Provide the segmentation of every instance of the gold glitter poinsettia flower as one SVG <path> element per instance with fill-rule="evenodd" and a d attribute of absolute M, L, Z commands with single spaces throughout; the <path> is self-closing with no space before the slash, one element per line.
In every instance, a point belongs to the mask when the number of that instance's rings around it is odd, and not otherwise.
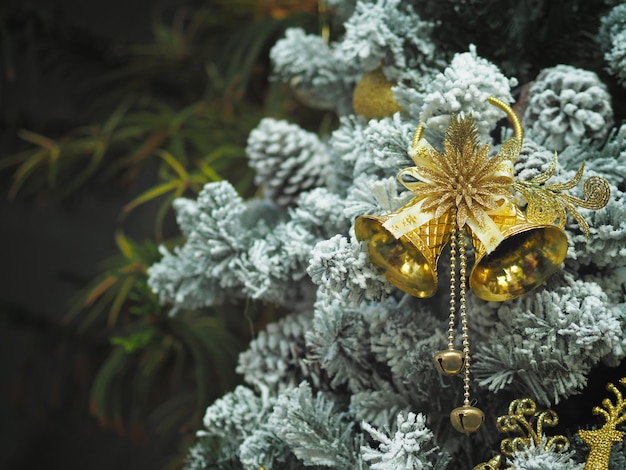
<path fill-rule="evenodd" d="M 471 116 L 461 118 L 454 116 L 446 132 L 443 155 L 435 150 L 424 146 L 417 149 L 415 158 L 416 166 L 401 172 L 400 176 L 404 184 L 406 174 L 422 181 L 417 183 L 410 188 L 417 194 L 424 198 L 422 209 L 426 211 L 434 209 L 436 219 L 453 208 L 455 210 L 457 226 L 464 227 L 469 217 L 483 219 L 488 211 L 499 209 L 511 194 L 509 189 L 513 183 L 512 161 L 507 156 L 499 155 L 489 159 L 489 144 L 480 148 L 475 122 Z"/>
<path fill-rule="evenodd" d="M 519 153 L 520 143 L 516 138 L 510 139 L 504 143 L 498 155 L 490 158 L 488 144 L 481 147 L 474 119 L 470 115 L 463 117 L 453 116 L 446 132 L 442 154 L 421 138 L 421 128 L 418 128 L 410 154 L 416 166 L 400 171 L 398 178 L 402 184 L 416 194 L 416 203 L 387 221 L 386 226 L 394 235 L 399 236 L 433 219 L 437 219 L 450 212 L 456 215 L 456 227 L 463 228 L 468 226 L 483 243 L 490 253 L 502 239 L 502 234 L 490 216 L 497 214 L 510 213 L 516 209 L 511 200 L 511 187 L 513 183 L 513 163 Z"/>

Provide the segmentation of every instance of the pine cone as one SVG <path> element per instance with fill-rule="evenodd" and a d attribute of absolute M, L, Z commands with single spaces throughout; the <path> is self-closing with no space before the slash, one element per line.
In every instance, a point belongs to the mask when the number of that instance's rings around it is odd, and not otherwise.
<path fill-rule="evenodd" d="M 620 84 L 626 87 L 626 3 L 621 3 L 613 8 L 608 14 L 601 19 L 601 25 L 597 37 L 597 41 L 605 55 L 604 56 L 608 66 L 607 71 L 615 77 Z"/>
<path fill-rule="evenodd" d="M 531 87 L 529 103 L 524 118 L 525 127 L 529 138 L 551 150 L 561 151 L 567 146 L 575 144 L 592 144 L 601 142 L 605 139 L 613 121 L 613 113 L 611 105 L 611 98 L 606 87 L 594 72 L 567 65 L 558 65 L 554 67 L 542 70 Z"/>
<path fill-rule="evenodd" d="M 245 381 L 251 384 L 264 383 L 270 390 L 278 391 L 291 386 L 295 386 L 304 380 L 310 380 L 317 389 L 323 386 L 319 364 L 307 358 L 307 348 L 305 342 L 305 334 L 311 327 L 311 319 L 309 315 L 303 314 L 291 314 L 274 323 L 270 323 L 265 330 L 260 332 L 257 337 L 250 344 L 249 349 L 240 354 L 237 372 L 243 375 Z"/>
<path fill-rule="evenodd" d="M 327 170 L 328 155 L 326 147 L 315 134 L 304 130 L 298 126 L 285 121 L 265 118 L 249 136 L 247 150 L 250 165 L 256 172 L 255 183 L 263 186 L 265 195 L 283 207 L 294 205 L 299 193 L 324 185 Z"/>

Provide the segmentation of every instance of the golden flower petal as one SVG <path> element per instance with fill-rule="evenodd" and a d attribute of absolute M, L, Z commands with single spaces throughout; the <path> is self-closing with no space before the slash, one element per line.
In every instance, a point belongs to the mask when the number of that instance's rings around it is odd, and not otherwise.
<path fill-rule="evenodd" d="M 464 117 L 453 116 L 446 132 L 442 153 L 426 146 L 418 148 L 414 159 L 416 166 L 401 172 L 400 176 L 405 175 L 416 178 L 420 182 L 410 182 L 401 177 L 400 181 L 423 198 L 422 206 L 425 211 L 435 211 L 435 216 L 439 217 L 451 210 L 456 210 L 458 227 L 463 227 L 470 217 L 477 219 L 485 215 L 485 212 L 500 207 L 502 200 L 510 197 L 509 189 L 513 183 L 511 161 L 517 156 L 513 153 L 519 146 L 519 142 L 515 140 L 504 143 L 499 154 L 489 159 L 489 145 L 479 146 L 477 127 L 473 119 L 471 115 Z"/>

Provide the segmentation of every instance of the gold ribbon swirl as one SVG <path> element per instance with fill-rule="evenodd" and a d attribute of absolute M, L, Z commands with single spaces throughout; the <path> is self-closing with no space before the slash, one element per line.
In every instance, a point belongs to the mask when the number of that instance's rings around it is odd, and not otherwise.
<path fill-rule="evenodd" d="M 584 169 L 584 162 L 572 179 L 564 183 L 547 185 L 544 184 L 554 175 L 557 165 L 557 156 L 555 152 L 552 162 L 545 172 L 528 181 L 515 181 L 513 189 L 520 193 L 527 203 L 526 216 L 529 221 L 540 224 L 553 224 L 557 221 L 562 229 L 566 222 L 566 210 L 570 212 L 588 238 L 589 236 L 589 225 L 580 213 L 576 210 L 575 205 L 586 209 L 595 210 L 602 208 L 608 203 L 610 196 L 610 186 L 606 180 L 597 176 L 591 176 L 583 183 L 583 191 L 585 199 L 578 198 L 561 192 L 574 188 L 581 181 Z"/>

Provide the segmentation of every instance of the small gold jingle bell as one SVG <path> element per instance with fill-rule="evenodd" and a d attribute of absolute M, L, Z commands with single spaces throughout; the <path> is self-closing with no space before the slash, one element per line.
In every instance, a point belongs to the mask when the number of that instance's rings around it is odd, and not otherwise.
<path fill-rule="evenodd" d="M 456 375 L 463 370 L 465 363 L 464 354 L 462 351 L 450 349 L 438 351 L 434 357 L 435 364 L 439 372 L 445 375 Z"/>
<path fill-rule="evenodd" d="M 485 417 L 483 411 L 478 408 L 466 404 L 456 408 L 450 414 L 451 425 L 458 431 L 465 434 L 476 432 L 480 427 L 484 421 Z"/>

